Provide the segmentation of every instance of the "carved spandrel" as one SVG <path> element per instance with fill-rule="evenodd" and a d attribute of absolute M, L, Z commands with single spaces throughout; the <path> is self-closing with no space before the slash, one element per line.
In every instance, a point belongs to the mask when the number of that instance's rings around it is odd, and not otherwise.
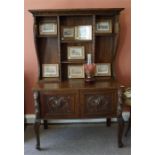
<path fill-rule="evenodd" d="M 47 103 L 48 113 L 69 113 L 71 112 L 71 108 L 72 100 L 70 96 L 51 96 L 53 97 L 49 97 L 47 100 Z"/>
<path fill-rule="evenodd" d="M 111 96 L 107 96 L 106 94 L 106 96 L 102 95 L 93 95 L 95 96 L 89 95 L 91 96 L 87 96 L 86 101 L 86 110 L 89 112 L 96 112 L 109 111 L 110 107 L 110 106 L 112 102 Z"/>

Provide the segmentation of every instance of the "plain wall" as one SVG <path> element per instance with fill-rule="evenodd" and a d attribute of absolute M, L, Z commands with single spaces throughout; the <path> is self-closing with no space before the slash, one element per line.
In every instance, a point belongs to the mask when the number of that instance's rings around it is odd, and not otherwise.
<path fill-rule="evenodd" d="M 121 27 L 119 45 L 117 54 L 116 59 L 116 74 L 117 78 L 122 84 L 126 85 L 130 85 L 131 79 L 131 4 L 130 0 L 25 0 L 24 17 L 24 63 L 25 91 L 25 113 L 28 114 L 33 114 L 34 112 L 33 96 L 32 92 L 32 88 L 35 83 L 37 80 L 38 70 L 37 66 L 37 62 L 34 43 L 33 36 L 33 19 L 32 15 L 27 11 L 30 9 L 57 9 L 78 8 L 125 8 L 125 10 L 121 13 L 120 20 Z"/>

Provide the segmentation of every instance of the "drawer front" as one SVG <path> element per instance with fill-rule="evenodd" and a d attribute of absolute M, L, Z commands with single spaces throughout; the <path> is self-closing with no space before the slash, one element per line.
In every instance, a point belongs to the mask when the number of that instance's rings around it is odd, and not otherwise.
<path fill-rule="evenodd" d="M 111 117 L 116 115 L 117 111 L 117 94 L 116 90 L 82 90 L 81 92 L 80 90 L 81 110 L 81 116 L 84 117 L 96 117 L 111 116 Z"/>
<path fill-rule="evenodd" d="M 78 92 L 76 91 L 66 91 L 68 92 L 60 91 L 56 91 L 52 92 L 45 92 L 41 93 L 41 116 L 44 118 L 74 118 L 78 117 L 79 113 L 79 110 L 77 102 L 78 98 Z"/>

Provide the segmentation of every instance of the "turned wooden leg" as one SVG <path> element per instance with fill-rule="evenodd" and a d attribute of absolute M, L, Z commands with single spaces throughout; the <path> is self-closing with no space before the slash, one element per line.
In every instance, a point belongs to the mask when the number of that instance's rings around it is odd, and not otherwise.
<path fill-rule="evenodd" d="M 123 144 L 122 140 L 124 127 L 124 121 L 122 117 L 123 116 L 119 117 L 118 118 L 118 147 L 121 147 L 119 148 L 123 147 Z"/>
<path fill-rule="evenodd" d="M 46 120 L 44 120 L 44 129 L 48 129 L 48 121 Z"/>
<path fill-rule="evenodd" d="M 27 122 L 25 116 L 24 117 L 24 131 L 25 131 L 27 126 Z"/>
<path fill-rule="evenodd" d="M 129 119 L 129 120 L 126 132 L 125 133 L 126 138 L 128 133 L 128 132 L 131 127 L 131 113 Z"/>
<path fill-rule="evenodd" d="M 106 123 L 106 124 L 109 128 L 111 125 L 111 118 L 107 118 Z"/>
<path fill-rule="evenodd" d="M 40 120 L 36 120 L 36 121 L 34 125 L 34 129 L 36 137 L 36 149 L 40 150 L 40 135 L 39 130 L 40 124 Z"/>

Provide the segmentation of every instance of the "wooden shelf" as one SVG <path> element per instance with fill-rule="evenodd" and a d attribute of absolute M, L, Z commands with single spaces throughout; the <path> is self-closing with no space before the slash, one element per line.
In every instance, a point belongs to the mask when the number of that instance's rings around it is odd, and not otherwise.
<path fill-rule="evenodd" d="M 59 78 L 51 78 L 53 77 L 45 78 L 46 77 L 42 78 L 43 79 L 39 80 L 40 83 L 53 82 L 61 82 Z"/>
<path fill-rule="evenodd" d="M 67 61 L 63 61 L 60 63 L 67 64 L 83 64 L 87 62 L 84 60 L 65 60 Z"/>
<path fill-rule="evenodd" d="M 118 34 L 114 33 L 103 33 L 97 32 L 96 31 L 95 36 L 100 36 L 109 37 L 113 37 Z"/>
<path fill-rule="evenodd" d="M 93 41 L 91 40 L 61 40 L 61 43 L 91 43 Z"/>
<path fill-rule="evenodd" d="M 37 35 L 38 38 L 49 38 L 47 37 L 57 38 L 59 36 L 55 35 Z"/>

